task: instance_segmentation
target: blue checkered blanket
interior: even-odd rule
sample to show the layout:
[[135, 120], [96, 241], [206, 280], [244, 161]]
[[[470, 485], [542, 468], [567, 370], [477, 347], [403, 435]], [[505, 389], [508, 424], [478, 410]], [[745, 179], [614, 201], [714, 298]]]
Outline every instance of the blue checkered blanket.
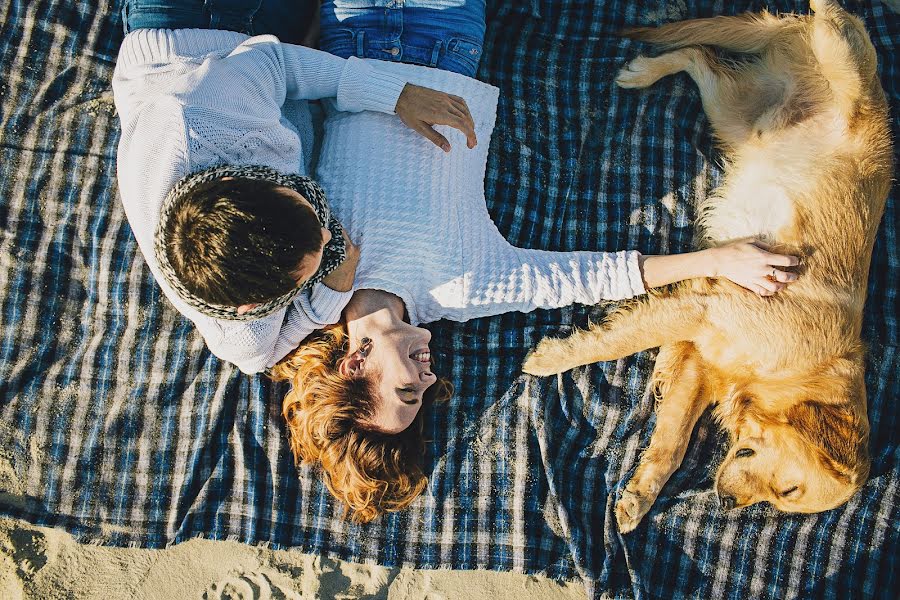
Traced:
[[[344, 520], [312, 469], [293, 467], [279, 410], [284, 389], [260, 377], [247, 377], [208, 354], [193, 327], [168, 306], [150, 277], [117, 200], [114, 163], [118, 129], [109, 84], [122, 29], [117, 7], [84, 2], [10, 0], [0, 7], [0, 387], [0, 512], [69, 531], [82, 541], [158, 548], [199, 536], [291, 547], [351, 560], [420, 567], [503, 569], [583, 579], [595, 597], [686, 598], [897, 597], [900, 456], [898, 368], [898, 189], [895, 185], [875, 246], [865, 321], [870, 357], [867, 373], [873, 464], [870, 482], [845, 507], [812, 516], [778, 514], [762, 505], [723, 514], [711, 492], [713, 466], [723, 450], [723, 436], [706, 417], [695, 431], [685, 460], [637, 531], [624, 537], [617, 533], [612, 508], [654, 426], [652, 400], [644, 392], [654, 358], [652, 352], [542, 380], [520, 376], [519, 366], [527, 350], [546, 334], [562, 334], [601, 315], [602, 308], [580, 307], [433, 325], [436, 369], [454, 380], [456, 395], [427, 414], [427, 491], [411, 508], [360, 527]], [[501, 88], [501, 97], [486, 179], [488, 206], [500, 230], [517, 246], [564, 250], [635, 248], [650, 254], [684, 251], [691, 248], [693, 205], [715, 185], [721, 172], [696, 90], [685, 76], [670, 77], [644, 92], [621, 91], [612, 84], [614, 72], [640, 49], [612, 33], [625, 26], [761, 9], [762, 2], [499, 0], [491, 4], [485, 58], [479, 77]], [[875, 0], [850, 4], [865, 20], [879, 53], [881, 79], [892, 103], [895, 135], [900, 125], [900, 18]], [[807, 12], [805, 2], [770, 2], [770, 10]]]

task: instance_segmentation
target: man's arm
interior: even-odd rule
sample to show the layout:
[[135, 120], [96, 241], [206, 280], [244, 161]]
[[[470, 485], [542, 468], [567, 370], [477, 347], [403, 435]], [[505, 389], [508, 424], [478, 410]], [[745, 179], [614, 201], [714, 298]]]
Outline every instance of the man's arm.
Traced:
[[211, 352], [219, 358], [236, 365], [245, 374], [255, 374], [272, 366], [297, 346], [311, 333], [339, 320], [342, 311], [352, 296], [352, 292], [336, 292], [318, 283], [308, 292], [301, 292], [288, 307], [266, 317], [250, 321], [233, 321], [219, 320], [201, 316], [195, 317], [194, 321]]
[[353, 57], [345, 59], [311, 48], [278, 42], [283, 63], [287, 98], [298, 99], [316, 99], [335, 97], [338, 110], [352, 112], [367, 110], [398, 115], [403, 123], [446, 151], [450, 150], [449, 141], [433, 129], [433, 125], [446, 125], [457, 129], [466, 135], [469, 149], [477, 144], [474, 122], [464, 99], [453, 95], [408, 83], [402, 78], [377, 68], [370, 62]]

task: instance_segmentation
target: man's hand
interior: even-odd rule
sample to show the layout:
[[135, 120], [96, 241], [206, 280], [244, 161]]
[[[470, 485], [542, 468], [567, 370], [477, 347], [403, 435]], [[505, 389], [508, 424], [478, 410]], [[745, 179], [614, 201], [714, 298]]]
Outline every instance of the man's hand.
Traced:
[[468, 148], [474, 148], [477, 143], [473, 120], [466, 103], [462, 98], [427, 88], [407, 83], [399, 97], [394, 110], [404, 124], [424, 136], [447, 153], [451, 148], [447, 139], [432, 128], [433, 125], [447, 125], [459, 130], [466, 136]]
[[331, 289], [338, 292], [347, 292], [351, 290], [355, 279], [355, 275], [360, 253], [359, 248], [352, 243], [344, 230], [343, 235], [345, 240], [346, 256], [344, 261], [332, 272], [322, 279], [322, 283]]

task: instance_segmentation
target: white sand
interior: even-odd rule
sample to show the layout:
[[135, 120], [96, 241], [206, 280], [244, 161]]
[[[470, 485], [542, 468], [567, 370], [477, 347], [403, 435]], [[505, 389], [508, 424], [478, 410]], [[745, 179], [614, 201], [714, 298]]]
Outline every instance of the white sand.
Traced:
[[103, 547], [79, 544], [65, 531], [40, 527], [9, 518], [0, 518], [0, 600], [36, 599], [47, 600], [67, 598], [113, 600], [241, 599], [246, 600], [290, 599], [449, 600], [584, 600], [585, 592], [581, 582], [558, 583], [543, 577], [501, 572], [397, 569], [339, 561], [293, 551], [273, 550], [232, 542], [193, 540], [162, 550]]

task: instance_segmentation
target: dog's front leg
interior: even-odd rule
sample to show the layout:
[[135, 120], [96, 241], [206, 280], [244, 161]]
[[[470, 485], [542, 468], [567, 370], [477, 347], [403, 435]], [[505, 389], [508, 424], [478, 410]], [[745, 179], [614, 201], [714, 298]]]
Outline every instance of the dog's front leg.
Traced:
[[703, 376], [700, 364], [701, 360], [693, 344], [689, 343], [679, 343], [660, 348], [653, 377], [654, 391], [657, 395], [656, 426], [649, 445], [642, 455], [638, 466], [616, 504], [615, 513], [620, 532], [624, 534], [633, 530], [652, 506], [664, 485], [682, 462], [694, 426], [709, 402], [701, 397]]
[[672, 294], [662, 297], [651, 296], [615, 312], [608, 317], [605, 322], [577, 332], [565, 339], [544, 338], [523, 363], [523, 371], [530, 374], [544, 376], [560, 373], [578, 366], [595, 362], [618, 359], [647, 349], [694, 338], [705, 322], [706, 305], [703, 297], [692, 293], [686, 287]]

